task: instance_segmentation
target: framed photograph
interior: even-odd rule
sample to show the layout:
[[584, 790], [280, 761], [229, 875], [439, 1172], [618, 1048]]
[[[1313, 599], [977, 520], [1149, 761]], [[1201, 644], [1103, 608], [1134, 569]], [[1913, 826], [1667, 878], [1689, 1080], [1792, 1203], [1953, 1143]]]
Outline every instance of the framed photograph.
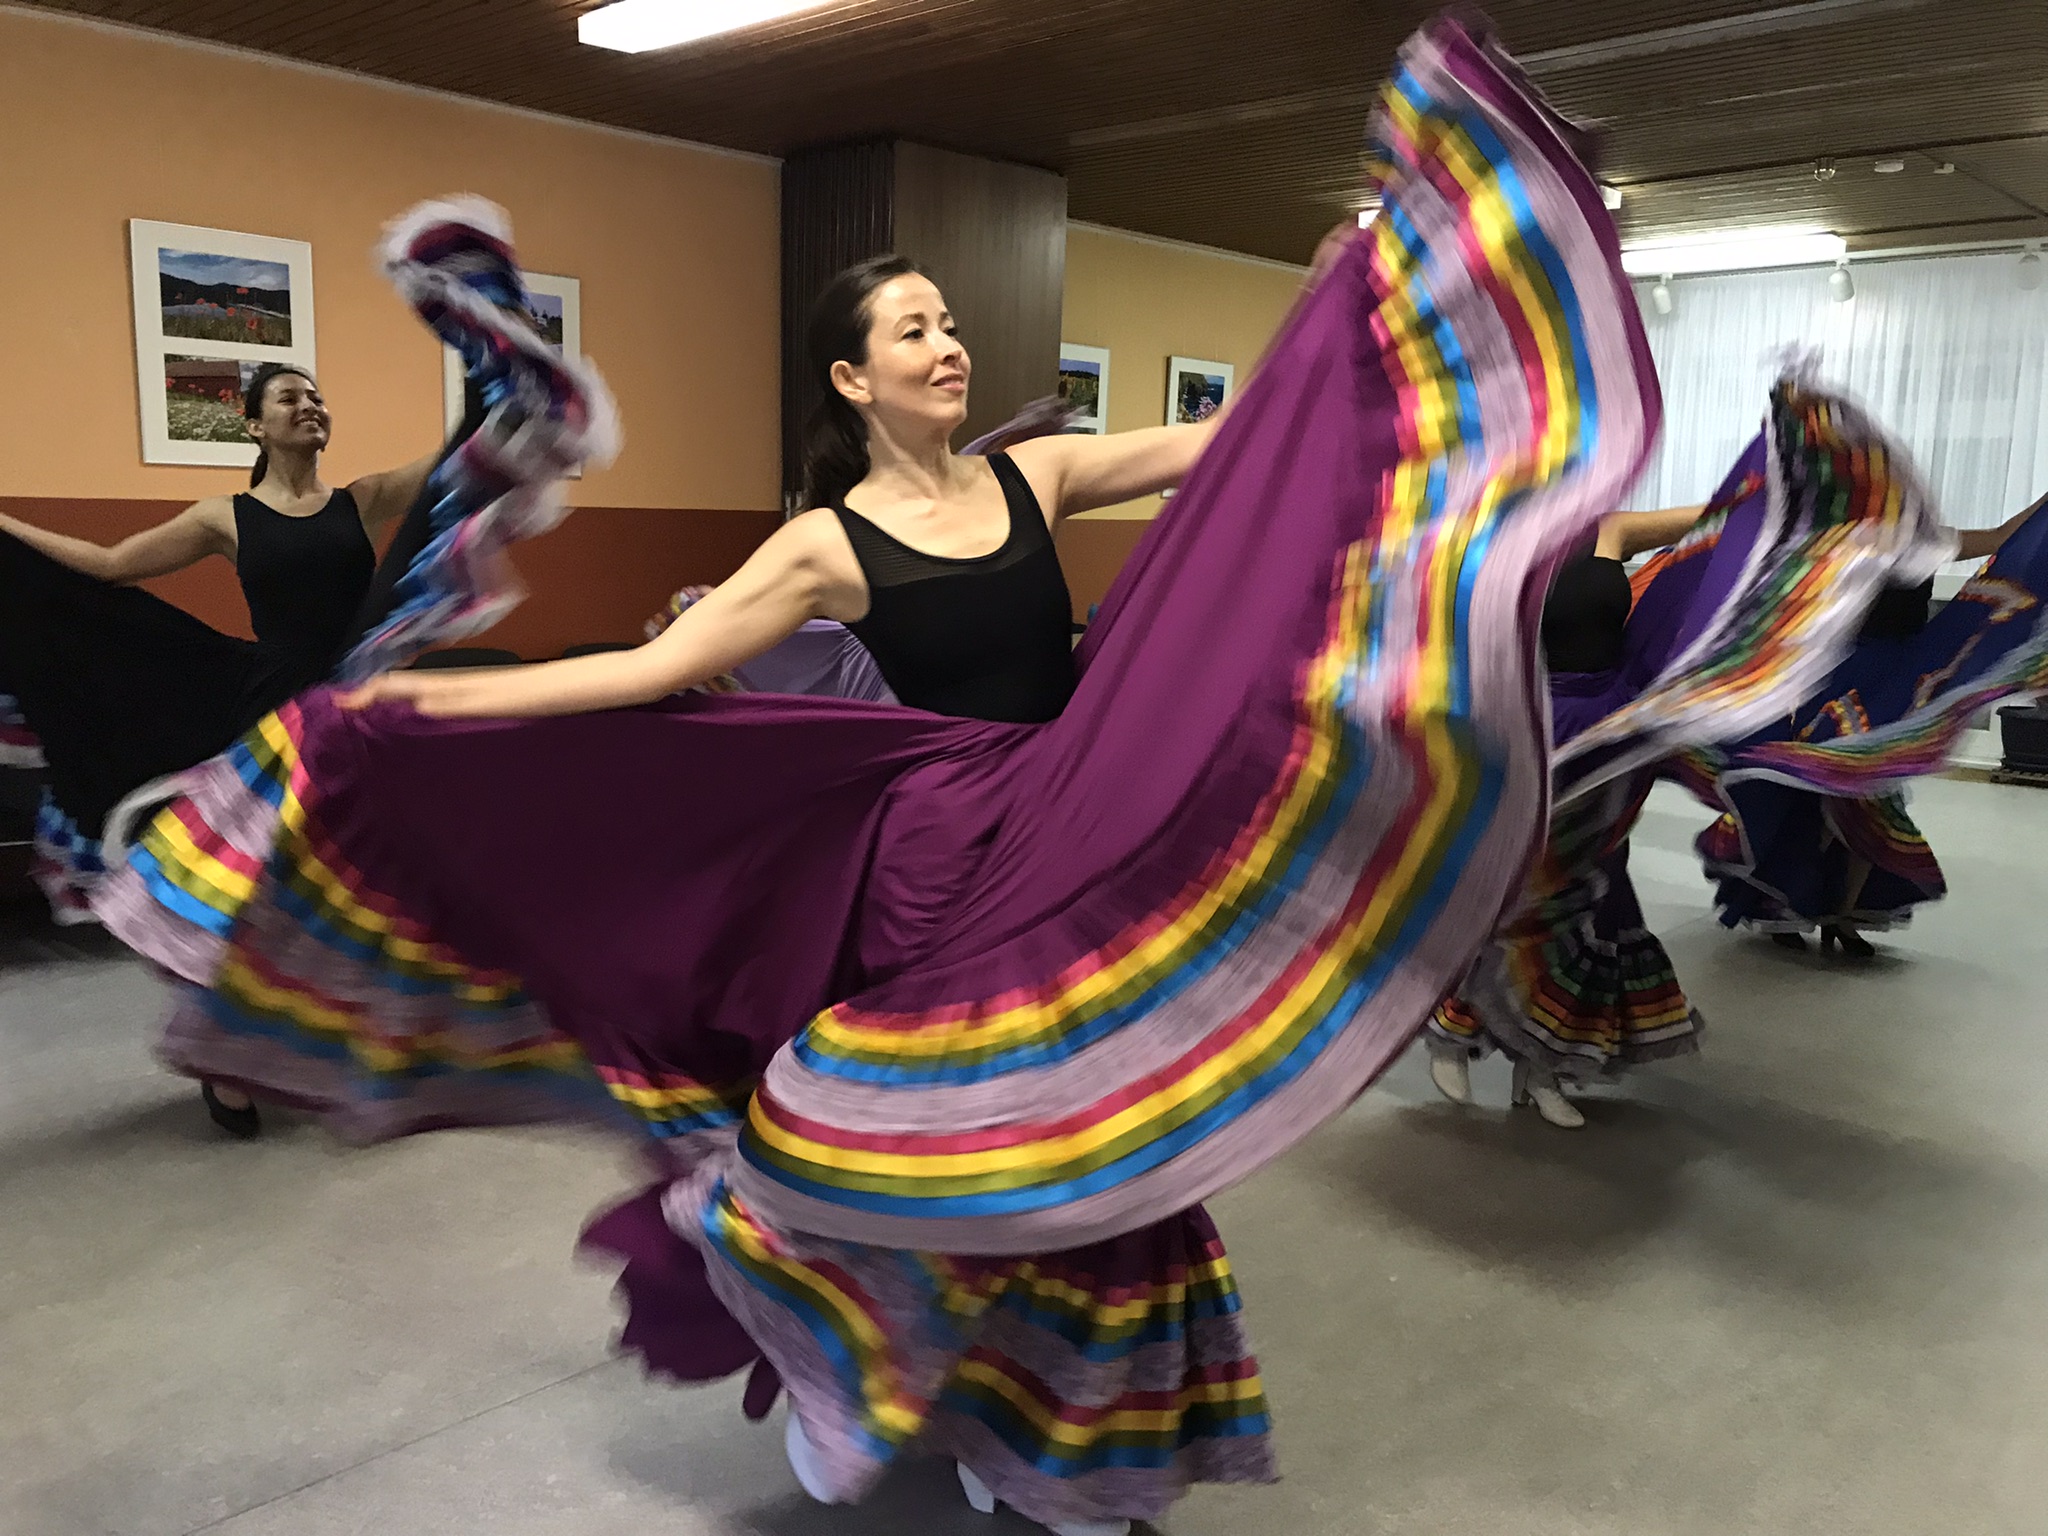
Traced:
[[312, 371], [315, 357], [311, 246], [305, 242], [155, 221], [129, 221], [141, 431], [144, 463], [248, 466], [256, 453], [242, 423], [240, 397], [250, 375], [265, 362], [292, 363]]
[[1167, 425], [1190, 424], [1204, 420], [1222, 408], [1234, 385], [1234, 367], [1230, 364], [1175, 356], [1168, 359], [1167, 391], [1164, 420]]
[[1063, 342], [1060, 351], [1058, 396], [1061, 402], [1076, 413], [1069, 430], [1100, 434], [1105, 432], [1109, 382], [1110, 353], [1107, 349]]
[[[527, 272], [528, 315], [535, 328], [544, 339], [575, 357], [582, 357], [580, 321], [580, 282], [577, 278]], [[444, 348], [444, 432], [452, 433], [462, 422], [464, 403], [464, 372], [459, 354], [452, 348]]]

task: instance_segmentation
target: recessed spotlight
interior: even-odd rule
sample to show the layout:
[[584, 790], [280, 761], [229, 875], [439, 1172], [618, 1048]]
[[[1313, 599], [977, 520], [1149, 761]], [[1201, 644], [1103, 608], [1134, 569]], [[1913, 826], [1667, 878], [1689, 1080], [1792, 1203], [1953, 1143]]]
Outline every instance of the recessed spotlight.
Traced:
[[1812, 170], [1813, 177], [1816, 181], [1825, 182], [1833, 180], [1837, 173], [1835, 161], [1831, 158], [1824, 158], [1815, 159]]

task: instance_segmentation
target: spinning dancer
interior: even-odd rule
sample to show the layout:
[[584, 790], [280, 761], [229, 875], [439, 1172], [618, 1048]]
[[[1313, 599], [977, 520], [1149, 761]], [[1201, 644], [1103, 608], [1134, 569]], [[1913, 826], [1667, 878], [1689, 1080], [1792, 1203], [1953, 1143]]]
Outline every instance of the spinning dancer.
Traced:
[[[1765, 432], [1738, 462], [1696, 524], [1692, 510], [1608, 518], [1593, 556], [1562, 571], [1544, 613], [1558, 781], [1548, 840], [1522, 900], [1470, 978], [1439, 1009], [1431, 1025], [1432, 1079], [1448, 1099], [1469, 1100], [1469, 1057], [1497, 1047], [1515, 1060], [1513, 1102], [1533, 1103], [1547, 1123], [1573, 1129], [1585, 1122], [1564, 1084], [1614, 1078], [1640, 1062], [1697, 1049], [1702, 1022], [1678, 984], [1667, 953], [1646, 927], [1627, 872], [1627, 839], [1654, 780], [1732, 733], [1767, 730], [1847, 653], [1862, 615], [1888, 575], [1917, 579], [1946, 557], [1946, 536], [1901, 454], [1858, 408], [1789, 377], [1774, 390]], [[1682, 534], [1674, 548], [1628, 579], [1619, 559]]]
[[[1715, 902], [1722, 924], [1769, 934], [1781, 947], [1805, 951], [1804, 932], [1815, 931], [1822, 954], [1838, 949], [1851, 960], [1867, 960], [1876, 953], [1862, 932], [1892, 929], [1910, 921], [1912, 907], [1945, 894], [1945, 879], [1924, 837], [1907, 814], [1903, 792], [1852, 798], [1817, 793], [1761, 776], [1706, 788], [1702, 798], [1723, 815], [1699, 835], [1697, 847], [1716, 889]], [[1954, 650], [1936, 660], [1917, 642], [1929, 623], [1932, 580], [1915, 585], [1887, 587], [1867, 612], [1852, 668], [1857, 676], [1895, 673], [1902, 678], [1938, 672]], [[1995, 529], [1950, 530], [1959, 560], [1981, 560], [1996, 555], [2048, 498], [2043, 498]], [[1808, 730], [1835, 695], [1831, 692], [1798, 711], [1799, 730]]]
[[[265, 364], [251, 379], [242, 402], [248, 430], [259, 450], [247, 493], [204, 499], [162, 524], [107, 547], [0, 516], [0, 694], [11, 695], [18, 726], [10, 760], [45, 767], [48, 777], [37, 827], [35, 872], [60, 923], [91, 921], [90, 895], [105, 871], [99, 841], [105, 818], [120, 800], [149, 782], [212, 757], [292, 695], [327, 675], [345, 643], [376, 568], [372, 540], [412, 504], [434, 462], [428, 459], [331, 490], [320, 478], [318, 463], [331, 438], [332, 416], [310, 373], [291, 365]], [[182, 570], [217, 554], [234, 562], [257, 637], [253, 642], [229, 637], [132, 584]], [[234, 1134], [253, 1134], [256, 1114], [244, 1096], [207, 1084], [202, 1089], [212, 1118]]]
[[[1548, 766], [1533, 631], [1547, 578], [1636, 474], [1657, 421], [1647, 350], [1599, 194], [1564, 125], [1499, 54], [1446, 21], [1409, 44], [1373, 128], [1386, 216], [1336, 253], [1257, 374], [1220, 421], [1109, 438], [1041, 437], [983, 461], [951, 453], [971, 371], [934, 286], [904, 263], [868, 263], [833, 285], [815, 340], [828, 402], [812, 450], [812, 506], [645, 648], [491, 675], [390, 678], [349, 702], [318, 690], [278, 712], [143, 832], [105, 908], [125, 938], [201, 987], [179, 1041], [186, 1067], [292, 1093], [360, 1134], [614, 1106], [666, 1152], [663, 1181], [594, 1225], [591, 1242], [626, 1256], [627, 1345], [684, 1380], [744, 1370], [789, 1391], [791, 1463], [820, 1497], [858, 1499], [911, 1443], [952, 1454], [975, 1503], [1005, 1502], [1059, 1532], [1108, 1532], [1162, 1513], [1190, 1482], [1269, 1478], [1268, 1420], [1227, 1259], [1199, 1203], [1264, 1164], [1352, 1100], [1401, 1052], [1486, 939], [1539, 843]], [[902, 703], [690, 693], [822, 616], [849, 623]], [[1075, 653], [1049, 524], [1182, 479]]]
[[[51, 785], [43, 818], [44, 880], [60, 920], [90, 920], [87, 893], [99, 870], [97, 841], [104, 818], [117, 802], [145, 782], [211, 757], [292, 694], [327, 675], [345, 643], [376, 566], [372, 540], [411, 505], [433, 464], [432, 458], [332, 490], [319, 479], [319, 460], [331, 436], [332, 417], [310, 373], [291, 365], [266, 364], [252, 377], [242, 403], [250, 437], [260, 446], [247, 493], [201, 500], [170, 520], [109, 547], [0, 518], [0, 689], [14, 696], [27, 729], [40, 739]], [[234, 561], [258, 639], [231, 639], [132, 584], [188, 568], [216, 554]]]
[[[454, 285], [493, 322], [451, 337], [465, 352], [470, 410], [454, 439], [435, 456], [331, 490], [319, 480], [319, 459], [331, 436], [331, 416], [310, 374], [297, 367], [267, 364], [250, 380], [243, 411], [259, 450], [248, 493], [211, 499], [110, 549], [0, 518], [0, 691], [1, 718], [17, 724], [0, 742], [20, 760], [46, 763], [49, 781], [39, 834], [42, 878], [61, 917], [85, 921], [110, 889], [98, 840], [121, 800], [176, 794], [180, 780], [299, 692], [330, 675], [355, 641], [355, 672], [404, 660], [423, 645], [475, 632], [513, 599], [498, 548], [560, 515], [543, 493], [510, 489], [515, 479], [610, 455], [614, 429], [603, 387], [516, 322], [521, 294], [486, 263], [470, 262]], [[231, 639], [129, 583], [184, 568], [218, 552], [234, 560], [258, 639]], [[237, 1088], [201, 1078], [210, 1114], [227, 1131], [246, 1138], [261, 1128], [257, 1111]], [[480, 515], [454, 515], [444, 487], [460, 476], [495, 491]], [[490, 249], [495, 216], [478, 204], [476, 242]], [[403, 518], [380, 568], [372, 539]]]
[[[1625, 562], [1637, 555], [1678, 542], [1707, 509], [1693, 507], [1652, 512], [1614, 514], [1602, 520], [1593, 551], [1562, 567], [1545, 598], [1539, 635], [1552, 693], [1553, 733], [1562, 744], [1586, 718], [1573, 707], [1577, 700], [1597, 697], [1622, 668], [1632, 595]], [[1627, 870], [1626, 835], [1598, 864], [1601, 888], [1581, 939], [1586, 959], [1596, 959], [1607, 991], [1600, 1014], [1585, 1008], [1570, 1028], [1575, 1044], [1599, 1049], [1607, 1072], [1634, 1061], [1695, 1049], [1699, 1019], [1678, 988], [1664, 947], [1646, 927]], [[1478, 1015], [1454, 998], [1437, 1011], [1430, 1032], [1432, 1078], [1442, 1095], [1456, 1103], [1470, 1102], [1469, 1061], [1485, 1048]], [[1514, 1060], [1511, 1103], [1534, 1105], [1546, 1122], [1565, 1128], [1581, 1126], [1584, 1117], [1562, 1093], [1555, 1069], [1542, 1053], [1508, 1046]]]
[[1675, 766], [1678, 778], [1720, 816], [1697, 840], [1724, 924], [1762, 929], [1786, 946], [1804, 948], [1801, 931], [1818, 926], [1823, 953], [1837, 947], [1850, 959], [1867, 959], [1875, 952], [1856, 930], [1888, 928], [1908, 920], [1913, 904], [1943, 895], [1946, 884], [1924, 838], [1905, 813], [1902, 786], [1910, 777], [1941, 770], [1956, 737], [1976, 714], [2012, 694], [2037, 691], [2045, 680], [2040, 655], [2048, 645], [2048, 523], [2045, 497], [1993, 530], [1943, 530], [1961, 558], [1990, 560], [1930, 619], [1926, 586], [1889, 589], [1871, 610], [1856, 648], [1791, 715], [1744, 740], [1687, 754]]

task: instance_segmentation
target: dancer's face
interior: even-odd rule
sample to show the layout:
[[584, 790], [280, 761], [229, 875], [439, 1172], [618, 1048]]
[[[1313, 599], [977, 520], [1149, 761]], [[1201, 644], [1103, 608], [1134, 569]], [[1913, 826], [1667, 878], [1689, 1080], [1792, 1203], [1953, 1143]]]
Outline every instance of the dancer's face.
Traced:
[[315, 382], [298, 374], [283, 373], [268, 381], [258, 417], [249, 423], [250, 436], [267, 449], [321, 450], [327, 446], [331, 435], [331, 417]]
[[896, 278], [876, 289], [870, 300], [867, 360], [858, 364], [841, 361], [833, 366], [833, 382], [852, 403], [882, 419], [940, 428], [948, 435], [966, 419], [971, 362], [940, 291], [928, 278], [914, 274]]

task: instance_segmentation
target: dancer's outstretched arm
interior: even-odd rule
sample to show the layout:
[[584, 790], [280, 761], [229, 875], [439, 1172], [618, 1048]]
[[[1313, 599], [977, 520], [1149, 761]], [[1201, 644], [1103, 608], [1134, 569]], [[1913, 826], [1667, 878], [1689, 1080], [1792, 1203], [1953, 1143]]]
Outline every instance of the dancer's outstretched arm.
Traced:
[[[1237, 397], [1234, 393], [1214, 415], [1199, 423], [1133, 430], [1105, 435], [1073, 434], [1033, 438], [1008, 450], [1055, 524], [1074, 513], [1112, 505], [1178, 487], [1229, 415]], [[1337, 226], [1322, 241], [1302, 288], [1311, 292], [1359, 233], [1354, 219]]]
[[217, 554], [232, 559], [236, 552], [232, 499], [227, 497], [214, 497], [198, 502], [166, 521], [108, 546], [46, 530], [0, 514], [0, 530], [73, 570], [109, 584], [126, 585], [173, 573]]
[[1595, 554], [1606, 558], [1626, 560], [1636, 555], [1674, 544], [1686, 534], [1705, 512], [1706, 506], [1702, 505], [1651, 511], [1610, 514], [1600, 522]]
[[1953, 530], [1958, 535], [1958, 560], [1977, 560], [1996, 554], [2006, 541], [2033, 515], [2048, 503], [2048, 496], [2043, 496], [1996, 528], [1988, 529]]
[[372, 681], [347, 697], [353, 706], [389, 699], [407, 700], [424, 714], [446, 717], [536, 717], [596, 711], [652, 702], [729, 672], [787, 639], [812, 618], [859, 619], [869, 601], [861, 573], [833, 512], [824, 509], [793, 518], [768, 539], [732, 577], [694, 603], [654, 639], [635, 649], [514, 668], [391, 673]]

